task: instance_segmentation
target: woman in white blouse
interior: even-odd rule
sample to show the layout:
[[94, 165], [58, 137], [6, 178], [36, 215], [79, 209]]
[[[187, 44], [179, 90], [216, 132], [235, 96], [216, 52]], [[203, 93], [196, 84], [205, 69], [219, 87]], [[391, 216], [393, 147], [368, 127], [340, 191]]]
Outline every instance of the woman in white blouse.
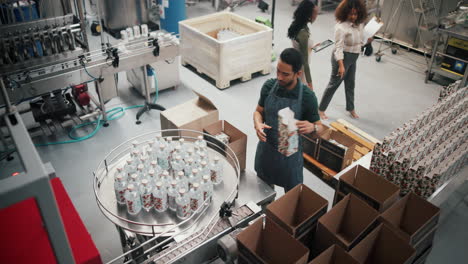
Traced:
[[[360, 0], [343, 0], [336, 9], [335, 14], [337, 22], [335, 26], [335, 48], [332, 55], [332, 73], [326, 89], [322, 97], [319, 107], [319, 113], [322, 119], [328, 119], [325, 112], [336, 90], [344, 80], [345, 85], [346, 109], [350, 113], [353, 118], [359, 118], [355, 110], [354, 103], [355, 73], [356, 75], [356, 62], [361, 51], [361, 47], [365, 44], [363, 38], [363, 33], [364, 23], [367, 18], [367, 11], [364, 3]], [[368, 44], [373, 39], [367, 39]]]

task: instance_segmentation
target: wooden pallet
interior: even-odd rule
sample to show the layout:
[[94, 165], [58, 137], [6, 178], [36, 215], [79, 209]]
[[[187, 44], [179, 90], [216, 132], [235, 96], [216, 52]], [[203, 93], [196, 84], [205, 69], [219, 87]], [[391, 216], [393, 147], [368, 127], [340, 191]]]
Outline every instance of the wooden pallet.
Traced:
[[330, 125], [335, 129], [341, 133], [342, 133], [348, 136], [353, 139], [356, 143], [358, 148], [359, 148], [358, 152], [362, 154], [366, 154], [370, 151], [373, 150], [375, 143], [369, 141], [358, 135], [349, 129], [344, 125], [341, 123], [336, 122], [332, 122]]
[[244, 82], [248, 81], [252, 79], [252, 75], [259, 72], [263, 75], [267, 75], [270, 74], [271, 70], [271, 66], [269, 65], [265, 68], [260, 70], [256, 69], [252, 71], [247, 71], [243, 73], [241, 77], [233, 76], [230, 77], [224, 76], [224, 78], [217, 78], [212, 74], [204, 71], [203, 67], [197, 67], [196, 63], [193, 64], [189, 62], [182, 59], [181, 65], [186, 67], [190, 66], [194, 68], [198, 74], [202, 74], [206, 76], [207, 76], [214, 81], [217, 88], [221, 89], [225, 89], [230, 87], [230, 82], [239, 79], [243, 82]]

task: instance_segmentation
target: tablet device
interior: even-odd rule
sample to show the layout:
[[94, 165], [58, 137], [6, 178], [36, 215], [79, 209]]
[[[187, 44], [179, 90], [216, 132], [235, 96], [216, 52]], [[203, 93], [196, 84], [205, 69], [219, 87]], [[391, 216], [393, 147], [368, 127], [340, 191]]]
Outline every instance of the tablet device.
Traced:
[[329, 40], [326, 40], [320, 43], [320, 44], [313, 48], [314, 52], [318, 52], [328, 47], [329, 46], [330, 46], [335, 43], [333, 41], [328, 39]]

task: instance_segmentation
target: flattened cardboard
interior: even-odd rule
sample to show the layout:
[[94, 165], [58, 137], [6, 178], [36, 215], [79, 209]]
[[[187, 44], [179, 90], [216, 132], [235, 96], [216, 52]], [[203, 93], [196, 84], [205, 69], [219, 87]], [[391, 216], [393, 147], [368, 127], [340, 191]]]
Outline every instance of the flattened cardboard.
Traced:
[[[247, 140], [247, 135], [235, 127], [227, 121], [223, 120], [219, 120], [203, 128], [203, 132], [213, 136], [222, 132], [230, 136], [230, 140], [228, 145], [234, 152], [238, 158], [241, 170], [245, 169], [246, 154]], [[220, 148], [225, 151], [225, 145], [218, 140], [205, 136], [205, 140], [214, 144]]]
[[391, 228], [406, 241], [411, 245], [415, 245], [420, 241], [437, 226], [440, 213], [440, 209], [424, 199], [413, 193], [409, 193], [405, 197], [398, 201], [384, 212], [381, 216], [382, 221], [389, 224]]
[[319, 219], [316, 234], [314, 254], [320, 253], [332, 245], [337, 244], [346, 250], [350, 250], [378, 225], [377, 218], [378, 220], [379, 213], [362, 200], [352, 194], [349, 194], [334, 206], [332, 209]]
[[[203, 131], [203, 127], [213, 123], [219, 120], [219, 113], [215, 105], [206, 97], [194, 91], [198, 98], [193, 99], [168, 109], [160, 113], [161, 129], [186, 129], [199, 131]], [[188, 132], [165, 132], [163, 136], [182, 136], [195, 137], [199, 134]]]
[[[355, 146], [354, 140], [347, 136], [331, 129], [324, 132], [321, 136], [319, 149], [317, 155], [317, 160], [331, 169], [338, 172], [348, 166], [352, 163]], [[344, 145], [348, 148], [346, 151], [342, 148], [328, 141], [332, 139], [343, 145]]]
[[261, 217], [254, 223], [240, 233], [237, 237], [238, 250], [241, 257], [249, 263], [255, 263], [278, 264], [291, 263], [300, 264], [307, 263], [309, 252], [303, 245], [284, 230], [267, 217], [265, 218]]
[[313, 191], [304, 184], [300, 184], [288, 192], [279, 199], [273, 202], [267, 206], [266, 213], [267, 217], [271, 218], [276, 223], [296, 238], [300, 237], [313, 230], [315, 230], [318, 219], [327, 212], [328, 201]]
[[310, 264], [358, 264], [360, 263], [356, 260], [343, 249], [339, 246], [335, 245], [333, 245], [326, 250], [309, 263]]
[[375, 229], [349, 252], [352, 257], [353, 257], [361, 263], [395, 264], [395, 263], [404, 264], [411, 264], [414, 258], [415, 249], [404, 241], [401, 237], [396, 234], [388, 227], [384, 224], [381, 224]]
[[354, 194], [366, 202], [379, 212], [383, 212], [399, 199], [400, 188], [396, 185], [388, 181], [384, 178], [360, 165], [355, 166], [341, 176], [339, 180], [339, 192], [343, 194], [353, 193]]
[[321, 133], [314, 132], [307, 134], [300, 135], [303, 137], [302, 141], [303, 153], [305, 153], [312, 157], [312, 158], [317, 159], [318, 152], [319, 148], [321, 135], [327, 134], [330, 129], [328, 126], [322, 124], [322, 129]]

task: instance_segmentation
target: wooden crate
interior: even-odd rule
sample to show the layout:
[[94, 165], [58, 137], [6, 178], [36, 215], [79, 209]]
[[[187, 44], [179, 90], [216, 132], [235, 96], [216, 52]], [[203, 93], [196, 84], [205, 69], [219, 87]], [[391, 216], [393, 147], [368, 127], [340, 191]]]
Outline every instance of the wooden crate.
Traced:
[[[229, 12], [221, 12], [209, 15], [186, 20], [179, 22], [180, 40], [180, 48], [183, 65], [191, 65], [200, 73], [204, 74], [216, 81], [216, 86], [220, 89], [224, 89], [230, 87], [230, 81], [240, 78], [244, 81], [250, 80], [253, 73], [260, 72], [263, 74], [269, 74], [271, 70], [272, 34], [272, 29], [256, 22]], [[242, 35], [238, 37], [223, 41], [216, 39], [217, 32], [224, 29], [228, 29]]]

